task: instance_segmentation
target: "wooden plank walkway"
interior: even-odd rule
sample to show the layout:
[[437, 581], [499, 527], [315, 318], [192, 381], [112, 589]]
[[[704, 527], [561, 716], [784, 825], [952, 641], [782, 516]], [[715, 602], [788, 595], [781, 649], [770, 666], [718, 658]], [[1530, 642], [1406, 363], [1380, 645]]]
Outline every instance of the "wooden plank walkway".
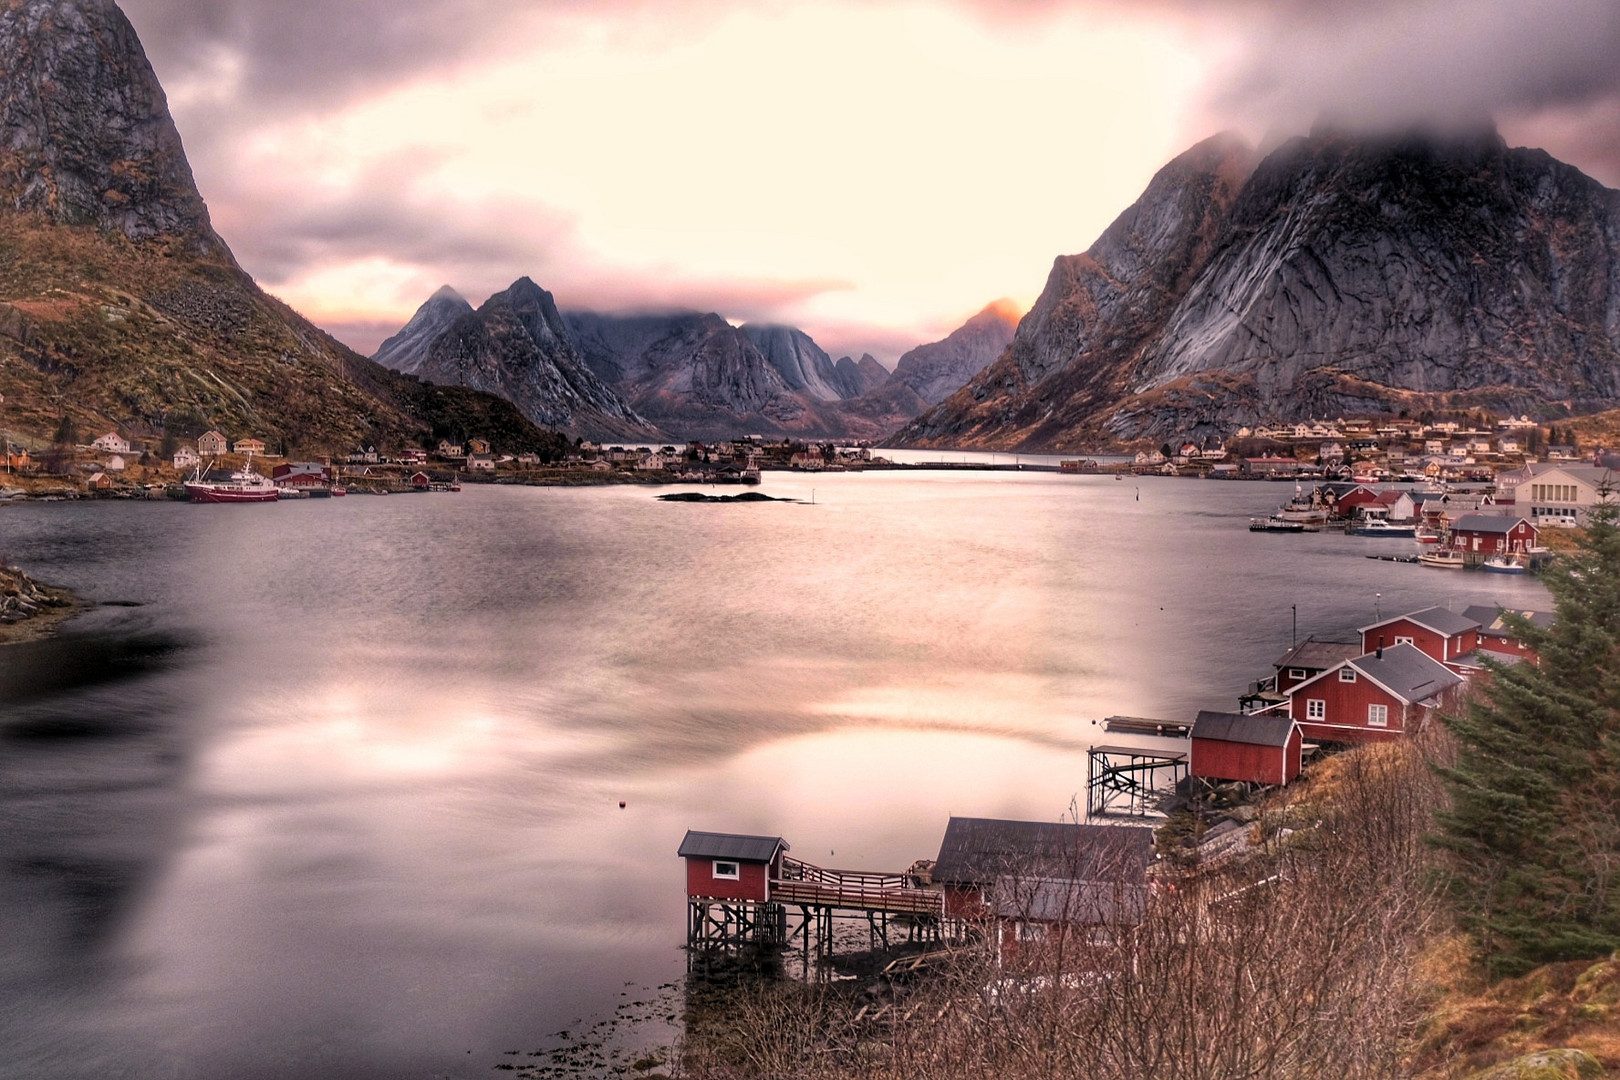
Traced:
[[926, 915], [942, 917], [944, 912], [943, 891], [916, 886], [906, 874], [826, 869], [784, 857], [781, 878], [771, 881], [770, 896], [772, 901], [865, 911]]

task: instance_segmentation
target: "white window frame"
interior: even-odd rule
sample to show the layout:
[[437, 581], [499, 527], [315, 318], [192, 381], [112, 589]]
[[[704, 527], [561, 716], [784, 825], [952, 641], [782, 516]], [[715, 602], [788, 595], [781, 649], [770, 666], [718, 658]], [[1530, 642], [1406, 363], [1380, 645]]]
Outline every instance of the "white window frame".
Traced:
[[1396, 636], [1394, 640], [1395, 645], [1407, 644], [1408, 645], [1415, 645], [1415, 641], [1413, 637], [1407, 636]]
[[732, 880], [740, 880], [740, 864], [734, 860], [712, 860], [712, 875], [715, 879]]
[[1300, 668], [1289, 668], [1287, 671], [1287, 676], [1290, 680], [1301, 681], [1308, 677], [1306, 669]]
[[1326, 721], [1326, 699], [1306, 699], [1306, 720], [1311, 721]]
[[1367, 723], [1369, 727], [1388, 728], [1388, 706], [1381, 704], [1369, 704], [1367, 714]]
[[1356, 681], [1357, 677], [1355, 669], [1347, 666], [1340, 669], [1338, 675], [1338, 680], [1343, 683], [1352, 683]]
[[1021, 920], [1016, 924], [1016, 939], [1021, 942], [1041, 942], [1046, 940], [1048, 936], [1048, 929], [1045, 924]]

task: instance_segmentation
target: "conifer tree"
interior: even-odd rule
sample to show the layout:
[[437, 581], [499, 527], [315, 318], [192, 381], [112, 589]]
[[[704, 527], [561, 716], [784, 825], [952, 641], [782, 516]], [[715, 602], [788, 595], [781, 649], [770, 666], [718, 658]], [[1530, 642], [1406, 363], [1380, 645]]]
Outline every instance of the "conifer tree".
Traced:
[[1448, 723], [1459, 743], [1457, 762], [1443, 772], [1452, 796], [1451, 808], [1439, 817], [1440, 842], [1453, 853], [1453, 894], [1461, 924], [1473, 935], [1479, 957], [1494, 974], [1515, 975], [1544, 962], [1601, 956], [1620, 947], [1620, 531], [1617, 508], [1604, 494], [1574, 552], [1562, 557], [1544, 579], [1555, 603], [1556, 620], [1546, 629], [1510, 614], [1507, 624], [1539, 656], [1538, 662], [1487, 663], [1491, 678]]

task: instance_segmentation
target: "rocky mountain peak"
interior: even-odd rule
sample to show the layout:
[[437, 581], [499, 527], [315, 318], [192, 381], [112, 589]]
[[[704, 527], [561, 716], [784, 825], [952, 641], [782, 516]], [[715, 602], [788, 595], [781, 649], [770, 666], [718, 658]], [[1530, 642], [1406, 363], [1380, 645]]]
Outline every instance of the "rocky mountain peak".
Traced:
[[98, 226], [140, 241], [164, 237], [184, 238], [200, 254], [229, 257], [228, 249], [214, 233], [159, 84], [132, 26], [113, 0], [0, 0], [0, 206], [43, 215], [55, 223]]

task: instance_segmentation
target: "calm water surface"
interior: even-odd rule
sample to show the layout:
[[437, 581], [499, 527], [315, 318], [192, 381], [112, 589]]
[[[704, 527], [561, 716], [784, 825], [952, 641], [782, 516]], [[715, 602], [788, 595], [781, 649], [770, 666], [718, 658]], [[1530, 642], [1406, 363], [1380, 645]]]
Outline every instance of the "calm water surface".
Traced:
[[801, 858], [844, 867], [895, 869], [935, 852], [948, 814], [1059, 819], [1082, 788], [1096, 718], [1119, 713], [1188, 720], [1198, 707], [1226, 708], [1290, 644], [1292, 604], [1302, 633], [1340, 631], [1428, 603], [1546, 605], [1538, 582], [1371, 561], [1363, 553], [1406, 550], [1407, 541], [1248, 534], [1245, 522], [1288, 494], [1278, 485], [1021, 474], [767, 474], [763, 491], [804, 501], [755, 505], [666, 505], [645, 488], [471, 488], [459, 494], [235, 506], [46, 503], [0, 508], [0, 553], [103, 604], [51, 642], [0, 650], [0, 1075], [35, 1077], [484, 1077], [505, 1049], [528, 1049], [683, 972], [684, 891], [675, 849], [686, 827], [785, 835]]

